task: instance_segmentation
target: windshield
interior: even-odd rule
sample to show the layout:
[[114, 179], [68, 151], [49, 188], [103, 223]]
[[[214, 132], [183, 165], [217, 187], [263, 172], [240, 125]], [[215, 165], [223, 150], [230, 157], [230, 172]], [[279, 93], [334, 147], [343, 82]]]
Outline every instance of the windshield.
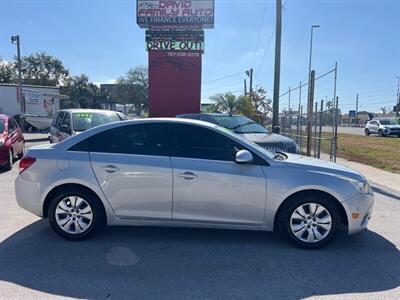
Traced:
[[382, 125], [397, 125], [396, 122], [395, 122], [391, 120], [381, 120], [380, 123]]
[[264, 127], [257, 123], [246, 117], [240, 116], [234, 116], [224, 115], [222, 116], [212, 116], [217, 120], [218, 124], [235, 132], [236, 133], [244, 134], [247, 133], [268, 133], [268, 132]]
[[119, 116], [115, 113], [113, 112], [84, 112], [82, 113], [73, 113], [73, 116], [74, 130], [79, 132], [80, 131], [84, 131], [92, 128], [97, 126], [113, 122], [119, 121], [121, 120]]
[[5, 124], [3, 119], [0, 119], [0, 134], [4, 132], [4, 126], [5, 128], [4, 124]]
[[245, 144], [250, 144], [260, 152], [272, 159], [276, 156], [276, 154], [268, 150], [257, 144], [246, 139], [241, 136], [236, 134], [224, 127], [220, 126], [216, 126], [216, 128], [233, 137], [236, 139], [238, 139], [241, 141]]

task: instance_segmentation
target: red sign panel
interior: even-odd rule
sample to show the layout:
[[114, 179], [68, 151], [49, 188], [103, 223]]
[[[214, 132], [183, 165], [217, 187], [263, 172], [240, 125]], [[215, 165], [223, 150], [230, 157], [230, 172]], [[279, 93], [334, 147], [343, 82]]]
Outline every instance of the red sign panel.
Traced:
[[149, 109], [150, 117], [174, 117], [177, 115], [187, 113], [200, 113], [201, 91], [201, 54], [196, 52], [181, 52], [159, 51], [149, 51]]

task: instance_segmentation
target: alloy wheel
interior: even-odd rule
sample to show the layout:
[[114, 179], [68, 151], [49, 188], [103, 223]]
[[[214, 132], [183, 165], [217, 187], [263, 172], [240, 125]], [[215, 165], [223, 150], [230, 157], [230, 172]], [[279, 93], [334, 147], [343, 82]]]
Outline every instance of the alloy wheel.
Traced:
[[55, 218], [58, 225], [64, 232], [74, 235], [83, 233], [89, 229], [92, 223], [93, 219], [93, 211], [90, 205], [87, 201], [80, 197], [76, 196], [68, 196], [60, 201], [57, 206], [55, 212]]
[[315, 243], [320, 241], [327, 237], [331, 231], [332, 227], [332, 219], [331, 215], [327, 209], [320, 204], [311, 202], [302, 204], [296, 208], [294, 210], [290, 218], [290, 228], [294, 236], [301, 241], [307, 243]]

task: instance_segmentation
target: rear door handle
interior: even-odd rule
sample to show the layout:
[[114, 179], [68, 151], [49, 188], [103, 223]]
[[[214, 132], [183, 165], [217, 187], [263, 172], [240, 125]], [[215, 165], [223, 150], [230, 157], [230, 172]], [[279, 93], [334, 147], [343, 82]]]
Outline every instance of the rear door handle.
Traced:
[[187, 172], [181, 173], [179, 173], [178, 176], [179, 177], [183, 178], [187, 180], [192, 180], [198, 177], [197, 175], [191, 172], [185, 171]]
[[114, 173], [120, 170], [119, 168], [113, 165], [105, 165], [107, 166], [102, 166], [101, 169], [106, 172], [109, 173]]

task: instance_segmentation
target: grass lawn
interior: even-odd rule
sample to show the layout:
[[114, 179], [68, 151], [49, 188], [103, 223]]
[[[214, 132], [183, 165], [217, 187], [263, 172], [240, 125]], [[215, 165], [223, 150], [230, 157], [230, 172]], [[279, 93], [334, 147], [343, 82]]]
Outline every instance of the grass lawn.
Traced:
[[[400, 138], [394, 137], [386, 137], [382, 138], [375, 136], [362, 136], [347, 134], [342, 134], [338, 133], [338, 149], [337, 154], [338, 156], [348, 160], [361, 163], [396, 173], [400, 173]], [[330, 153], [330, 142], [323, 141], [321, 145], [321, 152]]]

